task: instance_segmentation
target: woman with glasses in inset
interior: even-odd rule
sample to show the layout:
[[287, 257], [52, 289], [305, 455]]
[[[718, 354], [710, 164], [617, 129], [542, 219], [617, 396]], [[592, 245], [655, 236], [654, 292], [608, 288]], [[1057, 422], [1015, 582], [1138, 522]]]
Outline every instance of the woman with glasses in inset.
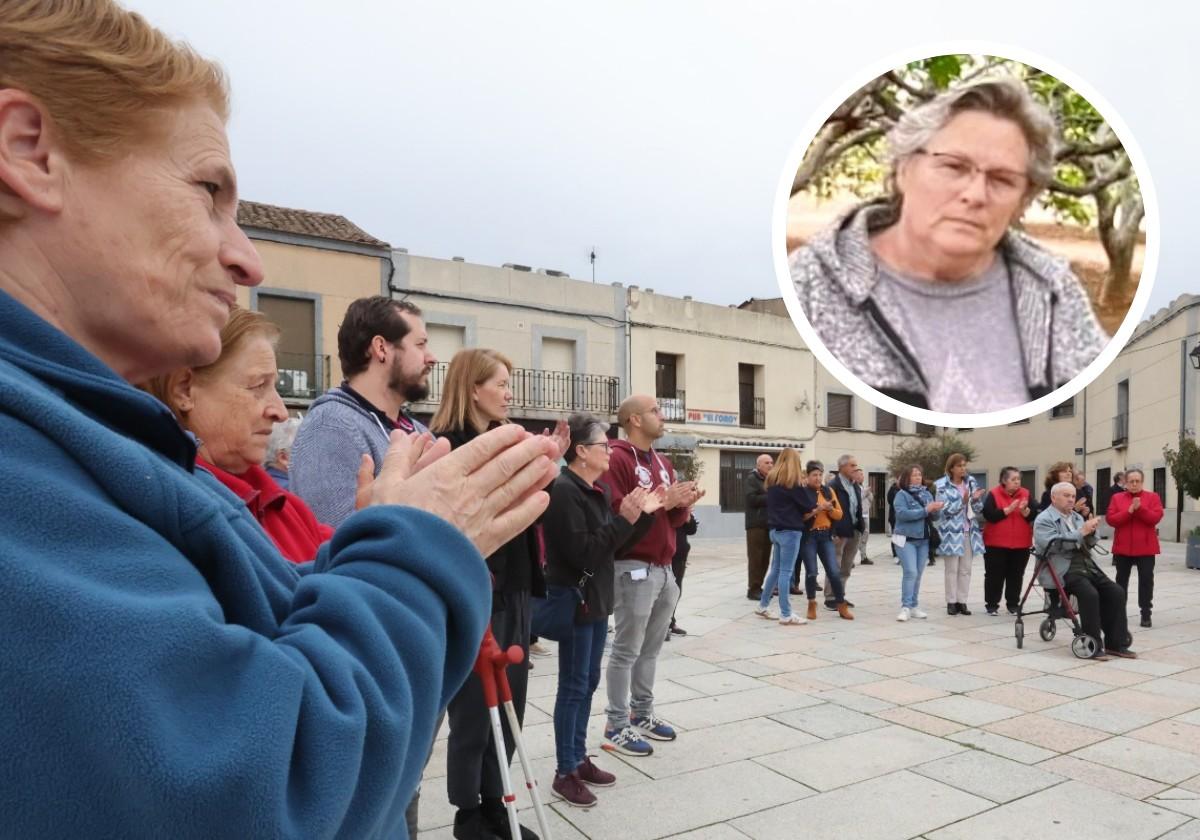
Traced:
[[906, 113], [888, 135], [890, 166], [887, 197], [860, 206], [791, 255], [791, 275], [807, 319], [830, 353], [866, 384], [909, 405], [943, 412], [976, 413], [1015, 407], [1046, 394], [1078, 375], [1109, 341], [1092, 310], [1087, 294], [1066, 263], [1012, 228], [1053, 177], [1057, 131], [1051, 116], [1016, 79], [999, 78], [950, 90]]

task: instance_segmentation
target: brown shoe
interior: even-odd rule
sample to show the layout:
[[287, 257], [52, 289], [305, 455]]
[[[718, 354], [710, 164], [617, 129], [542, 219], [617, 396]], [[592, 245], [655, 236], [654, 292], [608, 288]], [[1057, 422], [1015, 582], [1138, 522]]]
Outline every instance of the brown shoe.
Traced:
[[842, 619], [851, 620], [855, 618], [848, 605], [845, 600], [837, 605], [837, 612]]
[[585, 757], [583, 761], [576, 769], [576, 773], [581, 781], [589, 785], [599, 787], [608, 787], [614, 785], [616, 781], [616, 775], [603, 770], [592, 763], [590, 755]]
[[808, 600], [807, 615], [807, 620], [812, 621], [817, 620], [817, 601], [813, 599]]
[[1137, 659], [1137, 654], [1129, 648], [1118, 649], [1110, 648], [1105, 648], [1105, 654], [1109, 656], [1113, 656], [1121, 658], [1133, 659]]

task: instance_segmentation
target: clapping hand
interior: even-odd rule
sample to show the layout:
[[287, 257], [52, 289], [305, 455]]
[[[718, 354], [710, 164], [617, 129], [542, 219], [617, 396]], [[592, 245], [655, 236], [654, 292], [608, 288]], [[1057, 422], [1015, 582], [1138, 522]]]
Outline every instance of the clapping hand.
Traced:
[[570, 443], [570, 432], [569, 427], [566, 421], [559, 419], [556, 424], [552, 434], [549, 430], [544, 430], [543, 434], [551, 437], [558, 448], [558, 458], [562, 458], [569, 447]]
[[636, 522], [643, 510], [647, 499], [654, 499], [654, 495], [644, 488], [637, 487], [624, 496], [619, 507], [619, 514], [631, 524]]

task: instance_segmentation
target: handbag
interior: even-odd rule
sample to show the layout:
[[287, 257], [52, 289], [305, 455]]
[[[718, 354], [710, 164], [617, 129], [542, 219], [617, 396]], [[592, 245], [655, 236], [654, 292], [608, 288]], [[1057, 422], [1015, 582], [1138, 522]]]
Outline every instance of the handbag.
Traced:
[[547, 589], [547, 595], [543, 598], [531, 598], [531, 630], [533, 635], [559, 642], [567, 641], [573, 635], [577, 610], [584, 600], [582, 590], [592, 572], [585, 572], [576, 586], [555, 587]]

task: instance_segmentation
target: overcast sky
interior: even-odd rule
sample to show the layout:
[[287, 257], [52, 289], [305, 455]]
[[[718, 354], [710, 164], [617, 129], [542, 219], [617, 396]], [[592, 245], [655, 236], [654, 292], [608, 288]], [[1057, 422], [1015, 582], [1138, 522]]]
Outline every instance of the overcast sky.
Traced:
[[235, 105], [229, 132], [244, 199], [343, 214], [372, 234], [416, 254], [494, 264], [515, 262], [591, 278], [588, 253], [595, 246], [597, 282], [617, 281], [722, 304], [779, 294], [771, 248], [774, 201], [786, 159], [806, 126], [838, 90], [876, 75], [880, 60], [917, 47], [967, 39], [1013, 46], [1045, 56], [1089, 83], [1121, 116], [1145, 154], [1159, 197], [1163, 246], [1149, 313], [1184, 291], [1198, 292], [1195, 143], [1200, 121], [1193, 106], [1196, 15], [1178, 9], [1148, 21], [1122, 2], [925, 3], [677, 2], [530, 3], [476, 2], [404, 3], [352, 0], [133, 0], [127, 5], [223, 64], [231, 75]]

